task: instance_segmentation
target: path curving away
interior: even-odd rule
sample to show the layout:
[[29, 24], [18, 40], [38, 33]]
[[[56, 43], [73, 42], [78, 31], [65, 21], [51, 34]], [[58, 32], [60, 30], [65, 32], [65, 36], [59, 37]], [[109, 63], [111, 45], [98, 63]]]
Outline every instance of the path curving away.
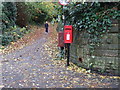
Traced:
[[[118, 83], [117, 79], [109, 79], [107, 78], [101, 79], [98, 74], [98, 76], [94, 75], [90, 76], [89, 74], [79, 73], [71, 70], [67, 70], [65, 66], [63, 65], [62, 64], [62, 68], [60, 64], [57, 65], [53, 63], [54, 62], [50, 60], [53, 58], [49, 56], [48, 53], [45, 48], [46, 42], [50, 42], [49, 36], [52, 35], [54, 27], [50, 27], [50, 31], [47, 35], [44, 31], [44, 29], [42, 29], [42, 35], [35, 40], [32, 44], [29, 44], [20, 49], [14, 51], [8, 54], [3, 54], [0, 58], [3, 58], [1, 64], [2, 62], [2, 78], [3, 78], [2, 82], [4, 86], [4, 88], [95, 88], [93, 87], [100, 88], [117, 88]], [[38, 29], [40, 30], [40, 26]], [[36, 34], [39, 33], [38, 31]]]

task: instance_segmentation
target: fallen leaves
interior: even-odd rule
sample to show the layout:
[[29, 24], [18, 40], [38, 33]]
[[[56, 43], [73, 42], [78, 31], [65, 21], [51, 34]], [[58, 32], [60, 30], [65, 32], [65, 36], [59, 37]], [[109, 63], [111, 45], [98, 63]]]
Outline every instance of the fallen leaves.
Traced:
[[[84, 75], [84, 77], [80, 76], [80, 78], [72, 78], [71, 82], [71, 84], [72, 82], [71, 86], [65, 86], [63, 83], [62, 87], [71, 88], [72, 86], [72, 85], [76, 85], [85, 87], [86, 86], [90, 88], [106, 87], [108, 87], [114, 82], [108, 83], [108, 82], [112, 80], [110, 79], [120, 79], [120, 77], [116, 76], [105, 76], [94, 73], [90, 73], [92, 72], [89, 70], [87, 70], [83, 68], [79, 67], [71, 62], [70, 61], [70, 66], [66, 67], [65, 67], [66, 63], [66, 59], [61, 60], [55, 56], [60, 53], [59, 52], [57, 45], [57, 39], [54, 38], [56, 37], [52, 37], [51, 41], [50, 42], [46, 42], [44, 46], [45, 46], [45, 50], [47, 51], [49, 56], [52, 57], [52, 60], [51, 60], [56, 67], [59, 66], [57, 67], [61, 67], [66, 68], [66, 71], [71, 70], [69, 71], [74, 71], [76, 73], [80, 73]], [[66, 80], [68, 80], [69, 77], [63, 76], [58, 78], [62, 78], [60, 80], [61, 84], [63, 81], [65, 84]], [[63, 71], [63, 73], [61, 70], [60, 74], [65, 75], [70, 73], [68, 71], [67, 73]], [[80, 83], [80, 81], [78, 80], [82, 80], [83, 82], [84, 83]], [[102, 81], [105, 80], [106, 80], [106, 82]]]
[[[26, 46], [31, 44], [35, 41], [42, 36], [43, 36], [44, 28], [40, 27], [39, 28], [38, 30], [38, 26], [30, 26], [32, 31], [30, 31], [32, 32], [27, 34], [22, 38], [20, 39], [16, 42], [11, 42], [11, 44], [6, 47], [2, 46], [2, 48], [3, 50], [0, 49], [0, 52], [1, 50], [3, 54], [7, 54], [13, 52], [14, 50], [18, 50], [21, 49]], [[39, 33], [38, 34], [38, 32], [39, 32]]]
[[13, 45], [16, 43], [14, 42], [9, 43]]
[[[23, 49], [21, 49], [22, 51], [18, 53], [14, 53], [13, 57], [9, 58], [9, 57], [5, 60], [7, 61], [8, 59], [8, 62], [4, 62], [4, 65], [8, 68], [4, 68], [3, 71], [5, 75], [6, 76], [2, 76], [5, 77], [3, 81], [8, 83], [4, 83], [8, 86], [5, 87], [14, 87], [15, 85], [18, 87], [38, 87], [57, 88], [73, 88], [80, 87], [84, 88], [87, 87], [92, 88], [109, 87], [113, 85], [118, 85], [118, 84], [116, 80], [119, 77], [108, 76], [104, 76], [92, 73], [90, 71], [83, 68], [81, 68], [70, 62], [70, 66], [66, 67], [66, 59], [62, 59], [61, 61], [58, 57], [56, 61], [56, 54], [60, 53], [59, 52], [57, 45], [57, 41], [55, 32], [51, 32], [53, 33], [49, 33], [47, 37], [46, 34], [44, 37], [46, 41], [46, 42], [41, 45], [41, 41], [40, 43], [34, 43], [34, 47], [32, 44], [29, 49], [24, 49], [27, 50], [26, 52], [22, 52], [25, 50]], [[50, 38], [46, 38], [48, 37], [50, 37]], [[39, 51], [36, 50], [40, 49], [39, 50]], [[36, 35], [35, 37], [37, 37]], [[37, 40], [39, 41], [41, 40]], [[5, 59], [5, 57], [3, 58]], [[42, 47], [44, 48], [41, 48]], [[13, 60], [10, 60], [11, 59]], [[14, 62], [11, 62], [12, 61]], [[17, 80], [14, 80], [15, 79]]]
[[110, 76], [110, 78], [115, 79], [120, 79], [120, 76]]

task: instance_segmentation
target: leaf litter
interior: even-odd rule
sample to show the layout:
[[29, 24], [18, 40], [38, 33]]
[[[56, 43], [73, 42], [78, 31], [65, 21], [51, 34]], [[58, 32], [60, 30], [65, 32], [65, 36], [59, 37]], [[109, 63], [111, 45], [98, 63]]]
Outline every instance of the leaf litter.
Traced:
[[[32, 61], [31, 62], [33, 63], [31, 64], [27, 62], [26, 63], [26, 59], [21, 59], [24, 58], [24, 55], [19, 55], [20, 58], [15, 58], [12, 60], [16, 61], [16, 65], [20, 65], [18, 67], [14, 66], [13, 62], [8, 62], [7, 64], [9, 68], [9, 71], [7, 71], [8, 69], [7, 68], [3, 68], [5, 73], [9, 74], [9, 76], [2, 76], [5, 78], [3, 79], [5, 87], [38, 87], [57, 88], [74, 88], [78, 87], [97, 88], [102, 88], [117, 87], [118, 85], [118, 79], [120, 79], [120, 77], [116, 76], [103, 76], [98, 74], [92, 73], [89, 71], [83, 68], [81, 68], [77, 66], [71, 62], [69, 67], [66, 67], [66, 59], [59, 60], [56, 56], [59, 52], [57, 45], [57, 32], [55, 30], [46, 36], [51, 38], [47, 38], [47, 42], [46, 42], [40, 47], [43, 47], [43, 49], [39, 49], [43, 52], [39, 54], [44, 55], [45, 55], [45, 57], [41, 57], [41, 59], [36, 59], [40, 61], [40, 62], [36, 63]], [[33, 41], [37, 40], [38, 38], [42, 37], [41, 34], [37, 35], [34, 36], [35, 33], [38, 32], [37, 30], [36, 32], [32, 33], [31, 38], [32, 36], [33, 40], [26, 40], [25, 43], [24, 45], [18, 46], [14, 48], [13, 47], [12, 45], [15, 45], [15, 43], [11, 43], [13, 44], [7, 49], [3, 50], [3, 54], [7, 54], [13, 50], [21, 49], [25, 47], [30, 45], [30, 43], [28, 45], [26, 42], [29, 41], [29, 42], [34, 43]], [[26, 54], [26, 56], [31, 56], [30, 55], [30, 53], [32, 58], [30, 59], [32, 60], [36, 58], [35, 54], [33, 54], [30, 52], [29, 51], [29, 55]], [[18, 80], [16, 81], [14, 80], [15, 78], [14, 72], [17, 72], [18, 76], [16, 76]], [[22, 69], [25, 68], [28, 67], [28, 69], [24, 70]], [[12, 63], [12, 66], [9, 67], [9, 63], [11, 65]], [[50, 63], [47, 62], [50, 61]], [[32, 77], [33, 79], [33, 80], [31, 79]], [[15, 54], [14, 57], [16, 56]], [[37, 53], [36, 51], [35, 53]], [[21, 79], [18, 79], [19, 78]]]

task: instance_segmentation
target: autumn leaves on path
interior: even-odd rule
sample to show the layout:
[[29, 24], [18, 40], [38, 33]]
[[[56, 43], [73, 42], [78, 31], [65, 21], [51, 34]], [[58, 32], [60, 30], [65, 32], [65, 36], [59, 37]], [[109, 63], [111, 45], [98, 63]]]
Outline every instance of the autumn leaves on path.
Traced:
[[2, 57], [2, 78], [3, 78], [2, 82], [5, 88], [95, 88], [93, 87], [100, 88], [104, 88], [117, 87], [118, 83], [118, 82], [117, 78], [111, 78], [106, 76], [102, 76], [85, 72], [85, 70], [83, 69], [79, 70], [79, 72], [77, 72], [78, 68], [73, 65], [72, 62], [70, 67], [67, 67], [65, 66], [66, 62], [65, 60], [54, 60], [55, 57], [56, 59], [56, 54], [58, 53], [57, 40], [57, 34], [56, 29], [55, 31], [56, 26], [50, 26], [49, 33], [45, 33], [44, 31], [44, 27], [39, 27], [33, 26], [35, 27], [30, 28], [34, 30], [33, 32], [27, 35], [22, 39], [17, 42], [12, 44], [8, 49], [4, 50], [2, 56], [1, 55], [0, 58]]

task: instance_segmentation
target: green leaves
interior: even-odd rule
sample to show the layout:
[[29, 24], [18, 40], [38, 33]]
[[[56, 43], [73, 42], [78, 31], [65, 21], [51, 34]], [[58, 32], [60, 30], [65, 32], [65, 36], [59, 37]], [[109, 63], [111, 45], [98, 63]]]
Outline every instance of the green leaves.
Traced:
[[28, 8], [27, 8], [26, 12], [30, 14], [28, 15], [31, 17], [29, 17], [32, 23], [33, 20], [33, 22], [42, 24], [47, 20], [51, 20], [52, 18], [57, 16], [57, 14], [58, 14], [56, 9], [54, 9], [58, 6], [51, 2], [27, 2], [25, 3]]
[[30, 32], [30, 30], [26, 30], [26, 28], [13, 27], [8, 29], [7, 29], [6, 33], [5, 31], [4, 34], [0, 36], [0, 37], [2, 41], [2, 45], [5, 46], [6, 46], [12, 42], [13, 42], [19, 39], [23, 36], [25, 36], [23, 35]]
[[8, 28], [12, 26], [15, 26], [16, 16], [17, 10], [16, 6], [14, 2], [3, 2], [2, 5], [2, 15], [1, 13], [2, 17], [2, 30], [6, 30], [4, 29]]
[[[85, 4], [79, 3], [72, 3], [65, 7], [67, 9], [64, 9], [66, 17], [67, 24], [70, 25], [74, 25], [72, 26], [76, 29], [74, 30], [84, 31], [88, 31], [86, 32], [90, 34], [90, 36], [95, 36], [92, 38], [90, 39], [96, 39], [92, 41], [95, 41], [96, 43], [97, 39], [98, 38], [99, 38], [109, 30], [111, 29], [111, 19], [118, 19], [120, 16], [120, 11], [116, 9], [116, 3], [113, 3], [112, 5], [109, 3], [97, 3], [93, 2], [91, 3], [83, 3]], [[110, 5], [112, 6], [109, 6]]]

